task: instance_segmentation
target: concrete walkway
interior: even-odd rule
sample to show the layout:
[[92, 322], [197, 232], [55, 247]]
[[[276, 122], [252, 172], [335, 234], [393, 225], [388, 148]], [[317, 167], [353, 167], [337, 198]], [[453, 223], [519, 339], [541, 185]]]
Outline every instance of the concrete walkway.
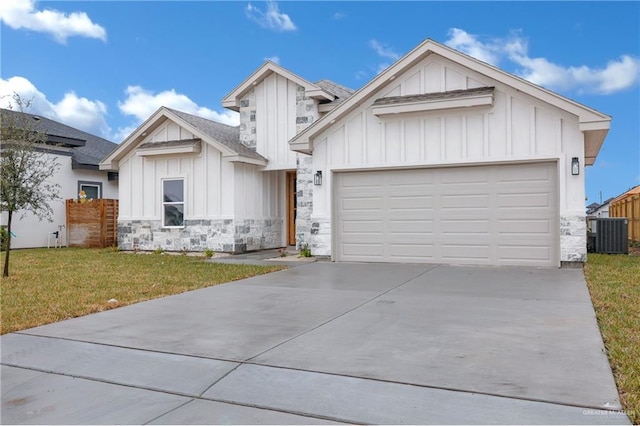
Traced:
[[331, 423], [438, 424], [629, 424], [628, 417], [618, 412], [620, 404], [581, 270], [373, 264], [344, 264], [317, 262], [275, 273], [168, 297], [2, 336], [2, 423], [91, 424], [326, 424]]

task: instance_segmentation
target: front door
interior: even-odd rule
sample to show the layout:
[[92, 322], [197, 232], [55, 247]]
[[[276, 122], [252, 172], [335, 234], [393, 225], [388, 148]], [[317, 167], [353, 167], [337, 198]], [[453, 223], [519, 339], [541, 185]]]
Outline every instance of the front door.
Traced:
[[286, 192], [287, 206], [287, 244], [290, 246], [296, 246], [296, 238], [295, 225], [297, 204], [296, 187], [296, 172], [287, 172], [286, 175], [287, 188]]

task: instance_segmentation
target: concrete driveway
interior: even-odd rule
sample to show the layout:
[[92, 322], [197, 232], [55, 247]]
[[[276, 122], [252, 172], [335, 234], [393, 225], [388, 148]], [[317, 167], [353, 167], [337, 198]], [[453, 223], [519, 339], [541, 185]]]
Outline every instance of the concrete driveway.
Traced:
[[397, 424], [501, 424], [602, 424], [630, 422], [619, 410], [620, 404], [581, 270], [562, 269], [467, 267], [429, 265], [347, 264], [317, 262], [288, 270], [151, 301], [2, 336], [2, 423], [91, 424], [258, 424], [372, 423]]

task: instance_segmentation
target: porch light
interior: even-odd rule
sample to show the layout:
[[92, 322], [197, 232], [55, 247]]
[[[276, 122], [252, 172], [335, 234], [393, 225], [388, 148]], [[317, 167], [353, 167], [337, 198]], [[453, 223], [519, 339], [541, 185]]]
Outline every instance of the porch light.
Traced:
[[580, 172], [579, 161], [578, 157], [574, 157], [572, 158], [571, 167], [571, 171], [572, 175], [579, 175]]
[[321, 185], [322, 185], [322, 171], [318, 170], [314, 175], [314, 185], [318, 186]]

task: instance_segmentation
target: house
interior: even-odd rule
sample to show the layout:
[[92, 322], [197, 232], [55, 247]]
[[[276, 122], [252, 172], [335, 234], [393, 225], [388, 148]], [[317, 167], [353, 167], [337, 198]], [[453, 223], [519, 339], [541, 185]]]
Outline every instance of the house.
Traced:
[[[16, 212], [13, 217], [12, 227], [13, 237], [11, 243], [13, 248], [23, 248], [46, 247], [50, 244], [54, 245], [54, 237], [52, 233], [57, 232], [59, 237], [58, 244], [66, 245], [66, 216], [64, 199], [77, 198], [80, 191], [85, 191], [87, 198], [118, 198], [118, 190], [117, 173], [99, 170], [99, 162], [118, 146], [114, 143], [42, 116], [9, 110], [1, 109], [2, 120], [8, 119], [19, 124], [23, 119], [34, 120], [34, 130], [45, 134], [49, 154], [55, 156], [60, 168], [51, 178], [51, 182], [59, 185], [60, 198], [49, 203], [53, 210], [52, 222], [41, 220], [29, 212], [21, 218], [22, 212]], [[4, 211], [0, 217], [0, 223], [6, 226], [7, 216]]]
[[609, 209], [610, 203], [615, 199], [612, 197], [603, 202], [602, 204], [594, 203], [590, 204], [587, 208], [587, 217], [596, 217], [609, 218]]
[[221, 105], [240, 113], [240, 127], [234, 128], [161, 107], [100, 164], [102, 169], [120, 172], [119, 238], [121, 249], [210, 249], [234, 252], [284, 246], [288, 244], [309, 245], [314, 255], [328, 256], [337, 261], [454, 263], [458, 264], [554, 266], [586, 260], [585, 190], [584, 167], [593, 164], [608, 131], [611, 117], [428, 39], [355, 92], [327, 80], [312, 83], [274, 63], [266, 62], [224, 97]]

